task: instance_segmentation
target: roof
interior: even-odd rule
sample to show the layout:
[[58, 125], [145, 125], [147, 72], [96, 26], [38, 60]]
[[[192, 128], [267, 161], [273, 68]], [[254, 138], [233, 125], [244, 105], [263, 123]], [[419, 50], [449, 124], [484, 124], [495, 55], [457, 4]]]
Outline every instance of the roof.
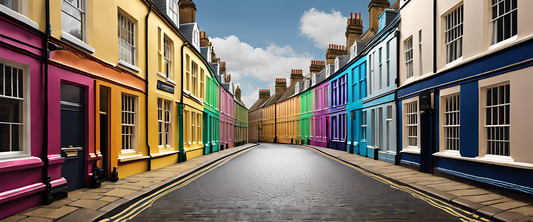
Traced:
[[293, 84], [291, 84], [285, 91], [283, 95], [277, 100], [279, 101], [283, 101], [293, 96], [295, 93], [296, 84], [299, 84], [297, 83]]
[[253, 104], [249, 110], [250, 112], [254, 111], [263, 107], [263, 105], [272, 97], [266, 97], [264, 98], [260, 98]]
[[[281, 93], [274, 93], [274, 94], [270, 99], [264, 106], [268, 106], [274, 104], [278, 101], [280, 100], [280, 98], [284, 95]], [[284, 91], [284, 92], [285, 93], [287, 90]]]

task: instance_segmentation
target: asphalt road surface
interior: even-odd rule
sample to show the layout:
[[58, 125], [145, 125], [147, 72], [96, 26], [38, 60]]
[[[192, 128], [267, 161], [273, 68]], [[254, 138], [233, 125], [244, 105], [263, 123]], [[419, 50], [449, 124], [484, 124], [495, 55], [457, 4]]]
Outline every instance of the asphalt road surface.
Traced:
[[129, 221], [284, 221], [288, 220], [307, 221], [460, 221], [460, 219], [437, 206], [433, 205], [411, 193], [396, 188], [337, 161], [329, 158], [311, 149], [298, 146], [275, 144], [261, 144], [222, 163], [176, 189], [166, 194], [154, 199], [153, 203]]

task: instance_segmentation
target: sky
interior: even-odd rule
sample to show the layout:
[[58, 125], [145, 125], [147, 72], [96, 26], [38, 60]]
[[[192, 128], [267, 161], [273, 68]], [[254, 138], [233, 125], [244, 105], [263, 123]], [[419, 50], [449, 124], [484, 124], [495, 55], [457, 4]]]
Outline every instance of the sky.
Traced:
[[206, 31], [214, 47], [217, 57], [226, 62], [226, 73], [231, 74], [232, 82], [240, 87], [242, 91], [242, 100], [249, 109], [258, 98], [259, 89], [270, 89], [273, 95], [275, 78], [287, 78], [288, 85], [291, 69], [302, 69], [304, 74], [308, 74], [311, 60], [318, 60], [325, 61], [325, 54], [329, 44], [345, 45], [346, 41], [345, 35], [347, 20], [351, 12], [362, 14], [364, 30], [368, 28], [368, 8], [369, 0], [254, 0], [194, 0], [197, 9], [196, 19], [201, 31]]

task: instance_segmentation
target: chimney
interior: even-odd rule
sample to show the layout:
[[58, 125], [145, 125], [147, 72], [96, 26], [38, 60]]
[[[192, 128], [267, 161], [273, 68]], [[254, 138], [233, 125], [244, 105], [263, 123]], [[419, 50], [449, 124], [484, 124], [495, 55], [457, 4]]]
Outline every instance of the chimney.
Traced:
[[231, 81], [231, 74], [227, 74], [226, 76], [225, 74], [225, 82], [228, 83]]
[[325, 67], [325, 61], [312, 60], [311, 62], [310, 69], [310, 76], [311, 76], [316, 73], [320, 73]]
[[196, 6], [192, 0], [180, 0], [179, 3], [179, 20], [180, 24], [190, 23], [194, 23], [195, 21]]
[[[225, 76], [226, 72], [226, 62], [222, 62], [221, 60], [220, 65], [220, 70], [221, 74], [224, 74]], [[225, 81], [228, 82], [230, 81]]]
[[300, 69], [293, 69], [291, 70], [290, 81], [290, 86], [292, 86], [296, 84], [298, 82], [303, 80], [303, 71]]
[[283, 94], [285, 91], [287, 87], [286, 83], [286, 79], [284, 78], [276, 78], [275, 87], [275, 92], [276, 94], [280, 93], [278, 94]]
[[216, 63], [220, 62], [220, 59], [218, 58], [216, 58], [216, 54], [215, 51], [214, 46], [210, 46], [212, 47], [211, 53], [211, 57], [212, 59], [211, 63]]
[[347, 22], [347, 26], [345, 34], [346, 38], [346, 45], [347, 49], [351, 49], [350, 48], [354, 43], [356, 41], [360, 40], [360, 38], [363, 33], [363, 22], [360, 13], [351, 13], [349, 18]]
[[259, 98], [270, 98], [270, 89], [260, 89], [259, 92]]
[[235, 90], [235, 96], [240, 102], [241, 100], [241, 91], [238, 85], [237, 86]]
[[336, 57], [339, 56], [343, 55], [348, 54], [348, 52], [345, 47], [346, 46], [330, 44], [326, 54], [326, 65], [334, 64], [335, 60]]
[[205, 31], [200, 31], [200, 47], [208, 47], [210, 44], [208, 36]]
[[371, 0], [368, 6], [369, 16], [369, 29], [374, 30], [374, 33], [377, 33], [379, 29], [379, 22], [378, 18], [384, 10], [390, 7], [390, 4], [388, 0]]

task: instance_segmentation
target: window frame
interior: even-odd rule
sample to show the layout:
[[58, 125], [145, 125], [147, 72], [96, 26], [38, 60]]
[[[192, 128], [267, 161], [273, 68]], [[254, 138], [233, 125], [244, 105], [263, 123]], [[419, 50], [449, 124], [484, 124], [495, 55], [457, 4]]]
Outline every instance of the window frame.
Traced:
[[[510, 32], [509, 37], [505, 38], [505, 34], [501, 34], [503, 35], [502, 39], [498, 41], [497, 31], [494, 30], [494, 26], [498, 26], [498, 25], [494, 23], [500, 19], [502, 19], [502, 27], [504, 22], [503, 23], [504, 16], [510, 15], [511, 19], [513, 15], [512, 13], [516, 13], [514, 15], [516, 15], [515, 22], [518, 23], [518, 16], [517, 14], [518, 8], [517, 6], [509, 11], [505, 11], [505, 7], [504, 6], [504, 11], [502, 15], [497, 15], [495, 19], [493, 14], [495, 10], [496, 12], [500, 11], [498, 9], [494, 10], [491, 9], [496, 6], [497, 8], [500, 3], [506, 4], [505, 3], [505, 1], [510, 1], [509, 5], [511, 5], [512, 1], [513, 0], [496, 0], [498, 1], [494, 6], [490, 1], [489, 4], [489, 19], [490, 17], [489, 26], [489, 35], [490, 46], [500, 45], [499, 44], [499, 43], [503, 43], [507, 41], [507, 40], [511, 41], [516, 38], [517, 34], [518, 24], [516, 24], [516, 30], [514, 30], [516, 32], [513, 36], [513, 30], [511, 29]], [[510, 23], [512, 28], [513, 27], [512, 20], [512, 18]], [[503, 30], [504, 33], [507, 30]]]
[[[439, 151], [451, 155], [460, 156], [460, 97], [460, 86], [454, 86], [440, 91], [439, 104], [440, 102], [439, 119]], [[456, 127], [456, 131], [457, 138], [452, 138], [452, 140], [457, 140], [453, 146], [457, 148], [449, 149], [447, 143], [447, 128], [451, 128]], [[452, 116], [452, 117], [457, 119], [457, 121], [451, 121], [459, 124], [447, 124], [446, 115]], [[454, 104], [452, 102], [456, 102], [455, 110], [452, 106], [449, 110], [446, 104]], [[452, 99], [452, 101], [447, 101], [448, 99]], [[457, 100], [453, 101], [453, 100], [454, 97]], [[451, 129], [452, 131], [455, 129]], [[455, 116], [453, 115], [458, 114]]]
[[[464, 30], [463, 32], [464, 24], [464, 5], [460, 4], [459, 6], [455, 7], [443, 16], [443, 35], [444, 39], [443, 46], [445, 49], [445, 64], [449, 64], [462, 59], [463, 49], [463, 40]], [[449, 38], [453, 37], [453, 39]]]
[[[496, 159], [508, 160], [512, 160], [511, 151], [512, 151], [511, 146], [511, 119], [512, 115], [510, 115], [511, 109], [511, 105], [510, 101], [511, 97], [511, 85], [510, 81], [503, 81], [495, 84], [484, 86], [480, 89], [480, 126], [481, 127], [480, 132], [481, 139], [480, 144], [480, 156]], [[509, 102], [505, 104], [496, 104], [497, 107], [492, 106], [488, 108], [497, 108], [500, 106], [508, 106], [508, 113], [507, 111], [508, 119], [507, 117], [508, 124], [504, 124], [499, 127], [508, 127], [508, 137], [509, 137], [507, 141], [508, 145], [508, 155], [504, 155], [492, 154], [488, 152], [489, 148], [487, 143], [489, 142], [487, 131], [488, 126], [493, 126], [487, 124], [486, 110], [487, 108], [487, 90], [502, 87], [509, 86], [509, 92], [508, 96]], [[500, 125], [495, 125], [496, 128]], [[505, 111], [505, 107], [503, 110]]]
[[[402, 148], [403, 148], [401, 152], [407, 152], [420, 153], [420, 146], [419, 148], [420, 140], [420, 129], [419, 125], [420, 121], [419, 102], [418, 97], [415, 97], [402, 101], [402, 133], [403, 143]], [[416, 126], [416, 136], [414, 136], [416, 139], [416, 146], [414, 146], [409, 143], [409, 137], [414, 138], [409, 135], [409, 127]], [[407, 115], [411, 115], [411, 117], [415, 117], [414, 120], [416, 120], [416, 124], [409, 124], [408, 121], [409, 116]], [[408, 112], [408, 105], [415, 105], [413, 106], [416, 110]]]
[[410, 36], [404, 42], [405, 51], [404, 52], [405, 57], [406, 75], [407, 78], [406, 79], [408, 80], [414, 77], [413, 62], [414, 58], [413, 53], [413, 38], [414, 37]]
[[[87, 43], [87, 1], [85, 0], [77, 0], [82, 2], [80, 4], [81, 7], [77, 7], [65, 0], [63, 0], [60, 2], [67, 4], [80, 12], [81, 16], [81, 23], [80, 27], [81, 35], [81, 39], [71, 34], [67, 31], [67, 32], [63, 30], [63, 24], [61, 29], [63, 33], [65, 33], [81, 41], [82, 42]], [[61, 9], [62, 14], [61, 15], [61, 21], [63, 22], [63, 13], [67, 14], [68, 16], [72, 17], [71, 15], [65, 12]]]
[[173, 62], [173, 56], [174, 58], [173, 51], [173, 41], [166, 35], [164, 35], [163, 40], [163, 46], [164, 70], [164, 74], [168, 79], [172, 79], [174, 77]]
[[[135, 66], [137, 61], [136, 54], [137, 53], [136, 48], [136, 28], [137, 26], [135, 20], [125, 13], [120, 10], [117, 14], [118, 22], [117, 20], [118, 26], [118, 34], [119, 60]], [[131, 48], [131, 52], [129, 53], [131, 57], [131, 61], [128, 61], [128, 59], [121, 56], [128, 51], [121, 45], [125, 44]], [[125, 32], [130, 32], [127, 39], [131, 39], [131, 42], [125, 39], [121, 34]], [[122, 25], [131, 26], [131, 30], [130, 30]], [[121, 25], [121, 17], [124, 21]]]
[[[138, 147], [137, 144], [137, 138], [138, 132], [137, 134], [138, 125], [136, 124], [138, 121], [138, 117], [137, 113], [138, 107], [138, 98], [137, 96], [125, 93], [122, 93], [121, 98], [121, 115], [122, 113], [121, 124], [122, 129], [121, 132], [122, 134], [121, 153], [129, 153], [136, 152]], [[131, 132], [124, 132], [124, 128], [129, 128]], [[129, 100], [129, 104], [125, 104], [125, 99]], [[125, 143], [128, 139], [129, 136], [129, 144], [125, 145]], [[127, 115], [129, 119], [128, 123], [128, 119], [124, 119]]]
[[[21, 97], [5, 96], [5, 92], [0, 92], [4, 95], [0, 95], [1, 98], [12, 100], [19, 100], [19, 122], [17, 125], [21, 126], [21, 129], [19, 129], [19, 146], [18, 150], [14, 151], [0, 152], [0, 161], [4, 159], [18, 158], [22, 157], [26, 157], [31, 155], [31, 111], [30, 107], [31, 105], [31, 87], [27, 86], [30, 82], [29, 67], [26, 65], [14, 62], [1, 58], [0, 59], [0, 63], [3, 67], [2, 68], [2, 78], [5, 83], [5, 69], [7, 65], [13, 69], [17, 69], [20, 77], [17, 77], [17, 82], [22, 76], [22, 84], [18, 83], [16, 88], [21, 91], [17, 93], [19, 96], [22, 91], [22, 99]], [[3, 91], [7, 88], [1, 82]], [[12, 76], [11, 78], [12, 82], [14, 81]], [[9, 148], [12, 150], [12, 147]]]

